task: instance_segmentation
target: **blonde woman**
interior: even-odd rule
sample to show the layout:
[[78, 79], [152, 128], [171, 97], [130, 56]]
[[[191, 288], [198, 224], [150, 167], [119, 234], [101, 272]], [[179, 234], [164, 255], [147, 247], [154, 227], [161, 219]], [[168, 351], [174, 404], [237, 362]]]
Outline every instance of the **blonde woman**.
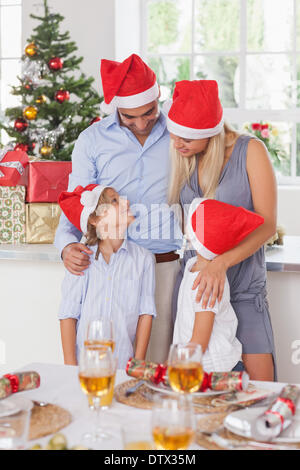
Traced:
[[[276, 183], [272, 166], [265, 146], [257, 140], [247, 135], [241, 135], [224, 122], [222, 106], [219, 99], [217, 82], [208, 80], [198, 81], [184, 81], [176, 83], [171, 107], [168, 112], [167, 123], [171, 138], [172, 169], [169, 188], [169, 204], [181, 203], [186, 216], [189, 205], [194, 198], [212, 198], [256, 212], [264, 218], [264, 223], [250, 234], [234, 248], [206, 263], [197, 276], [192, 289], [198, 288], [196, 301], [201, 303], [203, 308], [212, 307], [222, 298], [226, 274], [229, 282], [231, 302], [238, 319], [237, 337], [243, 345], [243, 362], [252, 380], [276, 380], [275, 353], [273, 335], [266, 294], [266, 271], [264, 255], [264, 243], [276, 232], [276, 212], [277, 202]], [[175, 287], [173, 305], [177, 305], [177, 296], [185, 264], [190, 257], [195, 256], [195, 252], [187, 250], [184, 256], [184, 262]]]

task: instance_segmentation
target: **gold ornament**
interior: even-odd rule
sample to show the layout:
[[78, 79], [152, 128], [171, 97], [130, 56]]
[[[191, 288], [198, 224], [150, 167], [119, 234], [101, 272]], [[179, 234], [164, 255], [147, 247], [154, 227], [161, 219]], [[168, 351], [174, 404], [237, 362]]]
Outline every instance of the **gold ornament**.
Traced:
[[52, 151], [52, 147], [46, 144], [44, 144], [40, 149], [39, 151], [40, 153], [43, 157], [47, 157], [51, 155]]
[[36, 45], [33, 43], [31, 43], [27, 45], [25, 49], [25, 54], [29, 57], [34, 57], [32, 56], [36, 55], [37, 51]]
[[32, 106], [28, 106], [24, 109], [23, 114], [24, 118], [28, 120], [32, 120], [36, 119], [37, 113], [38, 111], [36, 107]]
[[42, 104], [46, 103], [47, 99], [45, 95], [41, 95], [34, 101], [38, 104]]

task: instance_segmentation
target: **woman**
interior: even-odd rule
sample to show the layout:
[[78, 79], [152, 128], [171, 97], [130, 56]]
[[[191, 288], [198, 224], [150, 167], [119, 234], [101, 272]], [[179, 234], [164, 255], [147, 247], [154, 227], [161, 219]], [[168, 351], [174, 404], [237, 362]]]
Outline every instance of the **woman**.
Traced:
[[[215, 81], [201, 80], [197, 81], [184, 81], [176, 83], [172, 104], [168, 113], [167, 124], [172, 140], [172, 171], [169, 190], [169, 204], [181, 202], [185, 215], [189, 205], [195, 197], [214, 198], [223, 202], [237, 206], [241, 206], [264, 217], [265, 222], [234, 248], [206, 263], [206, 267], [201, 269], [192, 288], [198, 287], [197, 301], [201, 301], [203, 308], [213, 307], [216, 301], [222, 298], [226, 273], [230, 284], [231, 303], [236, 313], [238, 320], [237, 336], [243, 346], [243, 362], [252, 380], [272, 380], [276, 379], [275, 356], [273, 335], [266, 297], [266, 271], [264, 255], [264, 243], [276, 232], [276, 213], [277, 201], [276, 182], [271, 162], [265, 147], [261, 142], [247, 135], [240, 135], [224, 122], [222, 108], [218, 95], [218, 86]], [[196, 253], [190, 250], [185, 252], [183, 265], [175, 286], [173, 306], [176, 306], [178, 291], [186, 261]]]

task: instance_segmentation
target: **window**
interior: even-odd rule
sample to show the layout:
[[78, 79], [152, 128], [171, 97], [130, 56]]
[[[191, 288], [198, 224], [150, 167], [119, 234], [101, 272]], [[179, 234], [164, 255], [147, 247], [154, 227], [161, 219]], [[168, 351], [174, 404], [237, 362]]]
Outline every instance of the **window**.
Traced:
[[143, 0], [141, 9], [142, 55], [156, 73], [165, 99], [170, 95], [175, 81], [186, 79], [215, 79], [219, 82], [221, 100], [225, 109], [225, 118], [230, 122], [236, 124], [241, 129], [245, 123], [266, 121], [278, 128], [280, 141], [288, 157], [276, 170], [279, 183], [300, 184], [300, 0], [220, 0]]
[[[0, 119], [4, 119], [4, 113], [6, 108], [18, 105], [20, 98], [15, 96], [10, 93], [12, 85], [18, 85], [19, 83], [17, 76], [21, 76], [21, 64], [20, 59], [22, 52], [22, 48], [21, 27], [22, 23], [21, 12], [22, 14], [21, 0], [0, 0]], [[3, 132], [2, 139], [2, 143], [6, 143], [7, 135], [6, 137]]]

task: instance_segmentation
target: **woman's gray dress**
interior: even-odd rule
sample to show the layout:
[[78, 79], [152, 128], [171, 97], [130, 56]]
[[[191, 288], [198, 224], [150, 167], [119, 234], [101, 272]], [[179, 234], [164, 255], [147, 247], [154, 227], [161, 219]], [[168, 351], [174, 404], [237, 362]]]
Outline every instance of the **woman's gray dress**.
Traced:
[[[258, 251], [243, 261], [227, 270], [227, 275], [230, 287], [231, 303], [236, 313], [238, 320], [237, 338], [241, 341], [244, 354], [254, 354], [269, 353], [273, 354], [276, 380], [275, 352], [273, 334], [266, 295], [266, 269], [263, 245]], [[235, 206], [241, 206], [253, 212], [254, 210], [246, 166], [247, 150], [250, 136], [243, 135], [238, 138], [231, 156], [222, 172], [216, 192], [216, 199]], [[181, 191], [180, 198], [181, 205], [185, 208], [185, 216], [189, 205], [194, 198], [203, 197], [201, 189], [198, 183], [198, 163], [191, 177], [190, 185], [186, 184]], [[195, 256], [195, 251], [188, 250], [185, 253], [181, 269], [176, 280], [173, 301], [173, 314], [175, 319], [178, 293], [186, 262], [190, 257]]]

